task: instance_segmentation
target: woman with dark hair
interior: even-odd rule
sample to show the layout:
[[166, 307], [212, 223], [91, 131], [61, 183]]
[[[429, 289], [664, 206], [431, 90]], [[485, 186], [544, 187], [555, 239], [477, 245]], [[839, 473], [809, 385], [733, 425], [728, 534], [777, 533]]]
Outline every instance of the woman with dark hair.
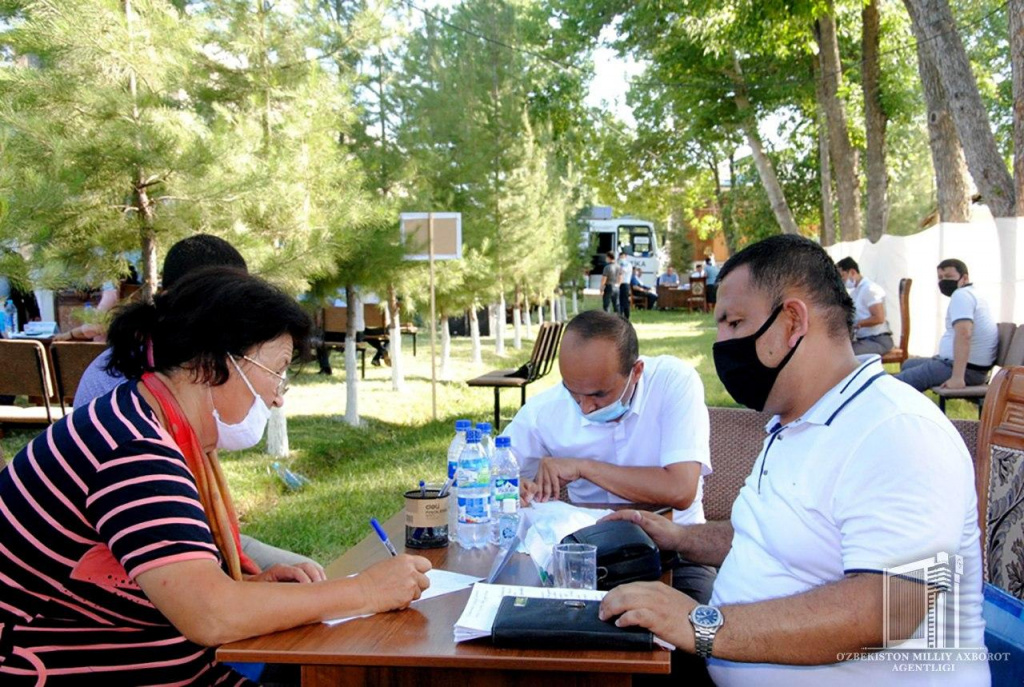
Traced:
[[235, 269], [213, 268], [198, 272], [147, 304], [135, 304], [121, 311], [108, 331], [112, 363], [129, 381], [53, 425], [21, 451], [0, 475], [0, 681], [5, 685], [92, 682], [115, 684], [244, 684], [248, 681], [214, 661], [214, 645], [331, 618], [406, 607], [427, 587], [428, 560], [404, 555], [381, 562], [352, 578], [322, 582], [316, 570], [282, 564], [261, 572], [240, 550], [237, 519], [216, 456], [216, 448], [246, 448], [260, 441], [272, 405], [281, 405], [287, 387], [286, 370], [295, 349], [305, 345], [310, 319], [292, 298], [262, 280]]

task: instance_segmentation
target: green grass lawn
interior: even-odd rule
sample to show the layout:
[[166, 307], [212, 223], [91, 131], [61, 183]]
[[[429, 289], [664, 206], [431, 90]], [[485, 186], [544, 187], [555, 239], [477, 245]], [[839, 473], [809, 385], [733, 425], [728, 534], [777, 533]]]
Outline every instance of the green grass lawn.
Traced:
[[[333, 356], [334, 376], [317, 376], [315, 366], [309, 366], [295, 378], [286, 400], [290, 443], [293, 452], [286, 464], [309, 477], [313, 483], [299, 492], [289, 492], [269, 470], [272, 458], [258, 450], [224, 454], [222, 458], [245, 532], [262, 540], [328, 562], [369, 533], [369, 517], [387, 518], [401, 507], [402, 491], [415, 487], [420, 479], [439, 482], [446, 474], [446, 453], [455, 418], [467, 417], [479, 421], [492, 419], [493, 393], [490, 389], [470, 389], [463, 381], [499, 367], [517, 367], [529, 358], [532, 340], [525, 341], [521, 351], [512, 349], [511, 332], [506, 340], [507, 356], [495, 356], [493, 338], [483, 340], [483, 365], [472, 365], [469, 338], [453, 339], [449, 380], [437, 383], [438, 420], [431, 419], [429, 338], [421, 334], [415, 359], [407, 337], [403, 349], [407, 388], [402, 394], [391, 390], [390, 369], [367, 366], [366, 380], [360, 383], [359, 401], [363, 424], [355, 428], [344, 423], [345, 401], [344, 365], [340, 353]], [[716, 334], [711, 314], [641, 311], [633, 313], [642, 355], [675, 355], [695, 366], [703, 381], [708, 405], [735, 406], [716, 376], [710, 350]], [[11, 431], [0, 441], [9, 459], [35, 435], [30, 431]], [[502, 392], [503, 424], [509, 421], [519, 405], [518, 389]], [[557, 365], [547, 377], [528, 387], [528, 397], [560, 382]], [[975, 406], [957, 401], [950, 403], [951, 417], [977, 418]]]

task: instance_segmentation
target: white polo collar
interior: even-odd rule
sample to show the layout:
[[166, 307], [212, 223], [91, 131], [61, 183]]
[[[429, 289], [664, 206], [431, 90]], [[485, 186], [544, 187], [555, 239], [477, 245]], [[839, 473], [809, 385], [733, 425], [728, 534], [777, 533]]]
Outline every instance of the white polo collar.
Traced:
[[881, 357], [876, 354], [858, 355], [859, 366], [825, 394], [809, 409], [799, 417], [784, 426], [780, 424], [779, 416], [775, 415], [765, 426], [765, 431], [770, 434], [786, 427], [793, 427], [806, 423], [828, 426], [845, 407], [851, 401], [881, 376], [887, 374], [881, 363]]

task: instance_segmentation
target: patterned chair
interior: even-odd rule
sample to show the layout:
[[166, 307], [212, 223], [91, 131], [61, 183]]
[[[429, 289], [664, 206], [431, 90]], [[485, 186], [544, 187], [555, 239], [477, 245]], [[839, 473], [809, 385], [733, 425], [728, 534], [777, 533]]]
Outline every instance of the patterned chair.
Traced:
[[983, 408], [978, 444], [978, 455], [976, 463], [976, 482], [979, 504], [979, 523], [981, 527], [985, 580], [1024, 601], [1024, 367], [1006, 367], [999, 372], [990, 384]]

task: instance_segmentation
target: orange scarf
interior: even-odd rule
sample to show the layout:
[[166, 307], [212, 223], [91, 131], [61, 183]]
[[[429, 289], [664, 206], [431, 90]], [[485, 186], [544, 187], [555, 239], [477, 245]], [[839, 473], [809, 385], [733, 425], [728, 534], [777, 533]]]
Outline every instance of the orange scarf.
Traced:
[[170, 390], [155, 374], [148, 372], [143, 374], [141, 381], [157, 400], [168, 424], [168, 429], [185, 458], [187, 466], [193, 475], [198, 489], [200, 501], [206, 514], [214, 541], [232, 578], [241, 580], [243, 574], [257, 574], [261, 570], [250, 558], [243, 553], [240, 541], [238, 520], [225, 479], [215, 452], [206, 453], [202, 449], [197, 436]]

